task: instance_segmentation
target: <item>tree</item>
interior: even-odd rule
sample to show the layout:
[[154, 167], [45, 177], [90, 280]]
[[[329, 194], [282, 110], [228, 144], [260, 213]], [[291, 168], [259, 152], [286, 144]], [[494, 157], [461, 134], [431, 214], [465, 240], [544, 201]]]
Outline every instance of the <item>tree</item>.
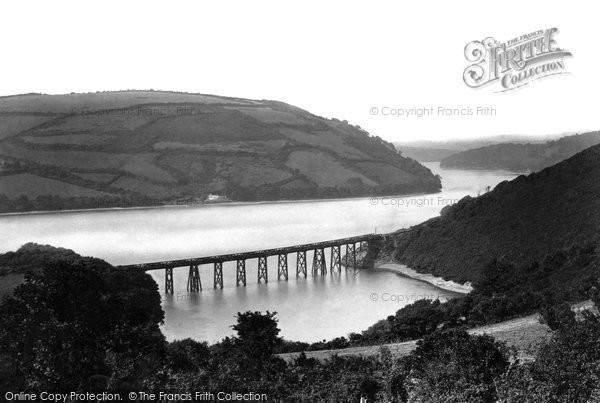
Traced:
[[564, 326], [560, 326], [551, 340], [541, 345], [533, 367], [533, 379], [546, 385], [556, 402], [581, 402], [598, 401], [592, 399], [600, 397], [600, 316], [591, 312], [584, 312], [582, 320], [566, 322]]
[[565, 329], [575, 325], [576, 321], [575, 315], [568, 303], [562, 303], [557, 305], [543, 308], [540, 313], [541, 314], [541, 318], [540, 322], [547, 325], [550, 329], [555, 331], [561, 329]]
[[247, 311], [246, 313], [237, 313], [237, 324], [231, 327], [237, 332], [237, 338], [235, 343], [249, 359], [258, 361], [259, 362], [269, 358], [274, 354], [278, 346], [281, 344], [282, 340], [278, 335], [280, 331], [275, 318], [276, 312], [263, 314], [260, 312], [255, 312]]
[[[511, 369], [503, 378], [498, 387], [500, 401], [509, 402], [533, 402], [542, 401], [572, 403], [600, 401], [600, 315], [594, 310], [586, 310], [576, 316], [567, 303], [545, 308], [542, 312], [542, 321], [548, 324], [555, 332], [551, 338], [540, 345], [534, 361]], [[596, 287], [592, 287], [589, 293], [593, 302], [598, 306], [598, 292]]]
[[227, 337], [220, 342], [210, 347], [211, 357], [207, 370], [210, 375], [210, 389], [216, 391], [226, 390], [236, 384], [236, 391], [241, 392], [246, 391], [266, 393], [273, 398], [280, 396], [278, 381], [287, 368], [284, 361], [274, 355], [283, 341], [278, 335], [280, 331], [275, 318], [276, 313], [248, 312], [237, 314], [237, 323], [231, 327], [238, 333], [235, 337]]
[[182, 340], [177, 340], [168, 344], [167, 346], [166, 355], [167, 366], [174, 372], [187, 372], [196, 373], [208, 364], [210, 357], [210, 351], [206, 342], [198, 342], [189, 338]]
[[406, 365], [411, 372], [412, 384], [407, 386], [408, 393], [416, 401], [426, 401], [463, 402], [473, 401], [482, 402], [495, 402], [496, 397], [494, 381], [499, 375], [503, 374], [508, 366], [508, 360], [506, 347], [487, 335], [470, 336], [466, 331], [457, 329], [434, 332], [417, 343], [417, 348], [406, 360]]
[[39, 272], [26, 274], [24, 283], [16, 288], [12, 296], [5, 298], [0, 304], [0, 316], [3, 326], [0, 332], [0, 350], [3, 356], [11, 364], [10, 386], [35, 389], [86, 390], [97, 384], [97, 379], [102, 379], [101, 388], [119, 388], [125, 385], [137, 385], [153, 376], [164, 352], [164, 338], [158, 326], [164, 318], [156, 283], [146, 274], [140, 271], [120, 271], [100, 259], [80, 258], [74, 261], [52, 260], [47, 262]]

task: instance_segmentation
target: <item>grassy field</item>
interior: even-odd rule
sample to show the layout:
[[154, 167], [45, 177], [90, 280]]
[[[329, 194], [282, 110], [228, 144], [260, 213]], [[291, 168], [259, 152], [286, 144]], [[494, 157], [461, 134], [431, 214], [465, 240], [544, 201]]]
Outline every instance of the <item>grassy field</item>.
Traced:
[[303, 169], [303, 173], [311, 180], [321, 186], [335, 186], [339, 184], [346, 184], [351, 178], [360, 178], [365, 183], [369, 185], [375, 184], [375, 182], [363, 175], [353, 170], [346, 167], [339, 161], [327, 154], [319, 152], [307, 151], [295, 151], [289, 155], [286, 165], [293, 169]]
[[[497, 340], [505, 343], [509, 346], [516, 348], [521, 357], [525, 359], [532, 357], [540, 344], [551, 336], [552, 332], [546, 325], [540, 323], [538, 314], [534, 314], [523, 317], [471, 329], [467, 332], [474, 335], [488, 334]], [[416, 348], [417, 339], [411, 341], [373, 346], [357, 347], [335, 350], [306, 351], [305, 355], [309, 358], [324, 360], [335, 355], [342, 356], [366, 356], [379, 355], [382, 346], [388, 348], [393, 355], [397, 357], [407, 355]], [[571, 306], [576, 311], [590, 309], [593, 305], [590, 300]], [[288, 362], [299, 355], [299, 353], [288, 353], [279, 355]]]
[[[468, 331], [472, 334], [489, 334], [499, 341], [504, 342], [508, 345], [516, 348], [523, 357], [530, 357], [541, 341], [547, 338], [551, 335], [550, 329], [546, 326], [539, 323], [538, 315], [532, 315], [525, 317], [507, 321], [492, 325], [476, 328]], [[316, 358], [320, 360], [324, 360], [334, 355], [345, 356], [370, 356], [379, 354], [382, 346], [388, 348], [395, 357], [407, 355], [416, 348], [416, 339], [408, 342], [388, 344], [377, 346], [356, 347], [337, 350], [332, 350], [310, 351], [306, 352], [306, 356], [310, 358]], [[280, 354], [280, 356], [288, 361], [299, 354], [296, 353]]]
[[51, 117], [32, 115], [24, 115], [21, 114], [17, 115], [12, 115], [0, 116], [0, 140], [6, 138], [16, 135], [29, 129], [37, 126], [51, 119]]

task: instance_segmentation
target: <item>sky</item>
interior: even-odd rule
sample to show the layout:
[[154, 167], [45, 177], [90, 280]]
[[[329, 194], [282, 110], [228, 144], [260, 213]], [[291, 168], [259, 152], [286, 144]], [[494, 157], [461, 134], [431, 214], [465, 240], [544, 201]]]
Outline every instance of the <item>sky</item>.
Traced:
[[[281, 100], [305, 109], [319, 116], [342, 118], [390, 141], [439, 140], [482, 137], [501, 134], [551, 135], [600, 129], [600, 116], [595, 107], [600, 83], [596, 4], [592, 2], [524, 1], [483, 2], [479, 1], [438, 1], [416, 2], [384, 1], [228, 1], [51, 1], [2, 2], [0, 6], [0, 95], [36, 92], [51, 94], [128, 89], [176, 90], [257, 99]], [[468, 66], [463, 49], [468, 42], [491, 36], [501, 42], [535, 30], [558, 27], [557, 45], [574, 53], [564, 61], [570, 74], [544, 79], [516, 91], [499, 94], [488, 88], [471, 89], [463, 81], [463, 70]], [[495, 108], [495, 116], [447, 116], [399, 117], [383, 114], [383, 110], [419, 108]]]

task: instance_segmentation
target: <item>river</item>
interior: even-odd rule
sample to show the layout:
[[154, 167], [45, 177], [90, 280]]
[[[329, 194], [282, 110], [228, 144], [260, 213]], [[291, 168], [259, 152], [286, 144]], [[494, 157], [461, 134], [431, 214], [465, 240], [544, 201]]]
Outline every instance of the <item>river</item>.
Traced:
[[[439, 168], [439, 163], [425, 163], [431, 170], [442, 177], [443, 188], [441, 193], [403, 197], [388, 197], [290, 202], [234, 203], [210, 205], [25, 214], [0, 216], [0, 253], [18, 249], [23, 243], [34, 242], [69, 248], [82, 255], [99, 257], [115, 265], [194, 257], [257, 250], [341, 238], [375, 232], [384, 233], [411, 226], [437, 215], [441, 209], [467, 195], [474, 195], [517, 175], [503, 171], [465, 171]], [[362, 271], [356, 274], [344, 271], [340, 274], [296, 279], [295, 274], [295, 255], [289, 255], [290, 281], [277, 281], [277, 256], [268, 259], [270, 283], [257, 285], [256, 261], [247, 261], [247, 287], [235, 287], [235, 262], [224, 263], [224, 289], [212, 289], [212, 266], [200, 266], [200, 272], [203, 290], [199, 295], [186, 293], [187, 268], [174, 270], [174, 296], [163, 296], [163, 305], [166, 315], [163, 331], [169, 340], [189, 337], [213, 343], [232, 333], [231, 326], [238, 311], [277, 311], [282, 335], [285, 339], [311, 342], [345, 335], [363, 330], [378, 320], [387, 317], [406, 304], [421, 298], [448, 298], [457, 295], [424, 282], [410, 279], [388, 271]], [[164, 286], [164, 270], [151, 272], [162, 293]], [[313, 255], [310, 251], [307, 256], [309, 263]]]

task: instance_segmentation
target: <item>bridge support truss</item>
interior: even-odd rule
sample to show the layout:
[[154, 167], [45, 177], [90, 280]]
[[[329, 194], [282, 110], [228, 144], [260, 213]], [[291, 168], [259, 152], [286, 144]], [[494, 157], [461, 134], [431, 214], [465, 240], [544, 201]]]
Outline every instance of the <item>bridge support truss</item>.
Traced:
[[165, 269], [165, 293], [168, 294], [173, 294], [174, 292], [173, 277], [173, 269], [172, 267], [168, 267], [166, 268]]
[[236, 283], [237, 287], [238, 286], [243, 283], [243, 286], [246, 286], [246, 273], [245, 260], [237, 260], [237, 266]]
[[330, 272], [332, 273], [336, 273], [335, 272], [341, 273], [341, 246], [339, 245], [335, 245], [331, 247]]
[[306, 256], [306, 251], [299, 251], [298, 253], [297, 251], [296, 270], [296, 277], [298, 277], [302, 274], [306, 279], [307, 275], [307, 271]]
[[218, 287], [222, 289], [223, 287], [223, 279], [222, 262], [215, 262], [214, 265], [214, 286], [212, 286], [216, 289]]
[[202, 286], [199, 272], [198, 265], [190, 265], [188, 278], [187, 289], [188, 292], [197, 292], [202, 291]]
[[278, 280], [285, 279], [287, 282], [288, 278], [288, 263], [287, 254], [279, 254], [278, 257]]
[[357, 270], [356, 263], [356, 247], [354, 243], [350, 244], [346, 244], [346, 252], [345, 267], [347, 271], [349, 265], [352, 265], [353, 270]]
[[268, 273], [267, 260], [267, 256], [260, 256], [258, 259], [258, 283], [260, 283], [264, 278], [265, 283], [268, 283]]
[[324, 250], [323, 248], [318, 248], [314, 250], [313, 259], [312, 271], [313, 275], [321, 274], [323, 276], [327, 274], [327, 269], [325, 257]]

